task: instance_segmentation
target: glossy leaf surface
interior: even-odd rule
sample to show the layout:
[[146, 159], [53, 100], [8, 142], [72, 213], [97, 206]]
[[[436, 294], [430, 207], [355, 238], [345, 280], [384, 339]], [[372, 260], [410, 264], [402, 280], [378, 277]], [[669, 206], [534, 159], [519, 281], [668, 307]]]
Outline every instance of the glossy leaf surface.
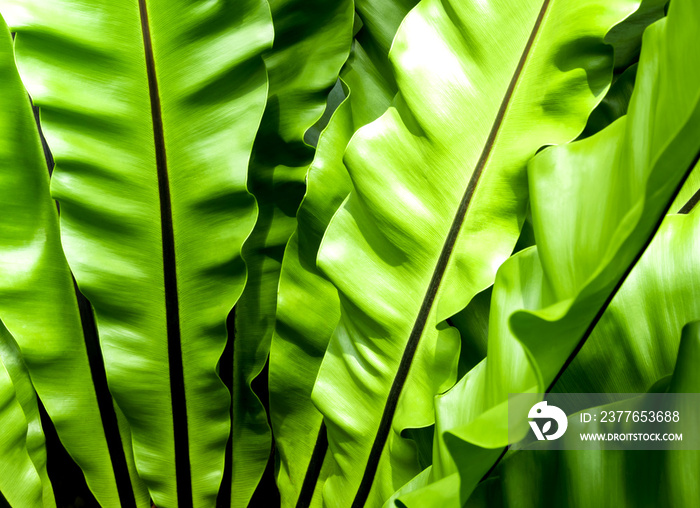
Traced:
[[258, 206], [258, 217], [255, 227], [244, 248], [244, 256], [248, 269], [246, 288], [236, 308], [235, 318], [233, 426], [233, 480], [231, 491], [234, 505], [246, 505], [270, 457], [270, 433], [266, 411], [267, 401], [261, 403], [251, 387], [252, 380], [260, 374], [267, 360], [275, 321], [277, 295], [281, 265], [284, 249], [296, 225], [295, 215], [304, 193], [305, 175], [314, 153], [313, 149], [304, 143], [304, 134], [322, 114], [326, 94], [336, 81], [340, 69], [350, 50], [353, 20], [352, 2], [347, 0], [336, 2], [321, 1], [271, 0], [270, 4], [275, 34], [274, 46], [264, 57], [270, 82], [266, 110], [256, 137], [248, 179], [249, 188], [256, 198]]
[[[612, 503], [622, 506], [646, 507], [667, 506], [692, 506], [700, 494], [697, 483], [691, 480], [700, 472], [700, 452], [693, 450], [603, 450], [547, 451], [516, 452], [506, 459], [494, 474], [496, 478], [481, 484], [479, 489], [466, 505], [469, 508], [500, 508], [511, 507], [534, 508], [565, 505], [574, 508], [591, 508]], [[695, 321], [682, 328], [682, 334], [670, 341], [678, 353], [667, 376], [671, 381], [666, 383], [671, 393], [698, 393], [697, 363], [700, 352], [700, 329]], [[630, 402], [617, 404], [620, 409], [633, 407]], [[552, 489], [541, 489], [543, 484], [552, 484]], [[695, 408], [686, 408], [684, 414], [689, 415]], [[599, 410], [612, 409], [608, 406], [601, 406]], [[682, 413], [682, 404], [677, 406]]]
[[352, 51], [341, 72], [342, 93], [347, 96], [334, 113], [320, 137], [314, 161], [309, 169], [306, 195], [297, 214], [298, 225], [286, 248], [280, 278], [276, 328], [271, 351], [270, 379], [271, 417], [280, 463], [278, 479], [284, 505], [296, 504], [302, 487], [307, 489], [306, 497], [316, 490], [316, 500], [320, 502], [320, 490], [314, 482], [321, 464], [311, 464], [312, 459], [323, 464], [326, 452], [323, 442], [322, 416], [312, 404], [310, 396], [326, 346], [340, 315], [340, 303], [335, 289], [316, 269], [316, 257], [323, 233], [335, 212], [353, 188], [342, 159], [346, 146], [355, 130], [379, 117], [388, 107], [397, 91], [388, 59], [389, 45], [398, 26], [413, 3], [391, 1], [381, 2], [357, 1], [356, 8], [363, 26], [355, 37]]
[[62, 243], [80, 288], [94, 306], [111, 392], [130, 425], [136, 465], [157, 507], [213, 505], [223, 474], [225, 447], [230, 428], [229, 393], [216, 372], [226, 340], [225, 318], [242, 292], [246, 274], [240, 250], [255, 221], [255, 205], [245, 186], [252, 142], [265, 104], [267, 84], [261, 53], [272, 41], [272, 31], [268, 7], [259, 1], [201, 3], [150, 0], [110, 2], [94, 0], [84, 2], [3, 0], [0, 7], [17, 34], [17, 61], [24, 82], [41, 111], [42, 125], [57, 163], [52, 182], [52, 195], [60, 201]]
[[355, 505], [380, 503], [420, 471], [414, 446], [400, 435], [405, 428], [430, 426], [433, 422], [433, 395], [449, 388], [456, 381], [459, 338], [443, 321], [464, 308], [475, 294], [492, 284], [497, 268], [513, 251], [527, 208], [526, 162], [542, 145], [569, 141], [581, 133], [588, 115], [610, 85], [613, 60], [602, 39], [610, 28], [634, 11], [638, 2], [544, 2], [536, 1], [467, 3], [424, 0], [403, 20], [390, 54], [400, 95], [395, 107], [353, 136], [344, 156], [355, 190], [331, 221], [319, 253], [319, 266], [340, 291], [342, 310], [341, 321], [332, 338], [313, 393], [313, 400], [324, 415], [336, 470], [324, 487], [324, 498], [329, 505], [353, 497]]
[[700, 319], [700, 310], [697, 305], [700, 274], [696, 261], [700, 237], [700, 214], [694, 211], [689, 215], [674, 215], [668, 216], [651, 244], [622, 286], [581, 351], [555, 386], [554, 391], [590, 393], [640, 393], [648, 391], [659, 379], [672, 374], [676, 360], [682, 327], [688, 322]]
[[[700, 146], [700, 117], [699, 74], [687, 69], [697, 69], [697, 54], [681, 50], [695, 38], [693, 27], [700, 18], [700, 11], [694, 2], [679, 0], [671, 6], [668, 18], [655, 23], [645, 33], [637, 80], [628, 115], [595, 136], [579, 142], [546, 150], [535, 158], [529, 167], [533, 217], [537, 247], [520, 252], [501, 267], [494, 289], [490, 327], [487, 358], [449, 392], [436, 400], [438, 427], [433, 473], [440, 485], [465, 499], [507, 443], [505, 405], [508, 393], [547, 390], [578, 351], [659, 227], [660, 221], [695, 164]], [[435, 489], [427, 489], [424, 493], [407, 495], [403, 502], [416, 501]]]
[[[666, 218], [658, 233], [613, 300], [583, 348], [553, 389], [554, 392], [591, 393], [643, 393], [661, 385], [671, 392], [697, 392], [696, 388], [678, 385], [679, 374], [691, 382], [689, 369], [683, 375], [678, 370], [681, 363], [692, 365], [694, 339], [689, 339], [684, 350], [679, 348], [683, 325], [698, 318], [697, 293], [700, 276], [696, 260], [700, 236], [700, 215], [694, 210], [691, 215], [673, 215]], [[538, 506], [565, 503], [570, 506], [585, 507], [611, 502], [626, 506], [690, 505], [697, 492], [687, 479], [697, 467], [697, 453], [692, 451], [572, 451], [509, 453], [493, 475], [494, 479], [480, 485], [467, 506], [480, 506], [487, 495], [491, 506]], [[556, 488], [549, 491], [531, 486], [554, 483]], [[556, 471], [568, 471], [559, 476]]]
[[[148, 494], [127, 460], [129, 444], [123, 450], [116, 418], [97, 402], [98, 393], [106, 397], [106, 409], [111, 408], [112, 400], [106, 390], [101, 391], [100, 381], [104, 382], [104, 372], [92, 371], [96, 363], [88, 358], [87, 332], [84, 328], [72, 279], [59, 239], [58, 212], [49, 192], [49, 175], [29, 99], [15, 68], [11, 37], [3, 21], [0, 48], [0, 193], [0, 319], [9, 330], [0, 353], [17, 391], [17, 396], [29, 424], [28, 446], [47, 490], [45, 503], [52, 498], [45, 470], [45, 452], [34, 388], [38, 393], [65, 447], [83, 471], [89, 486], [103, 506], [149, 506]], [[25, 364], [32, 381], [24, 374]]]
[[0, 324], [0, 421], [2, 421], [2, 437], [0, 443], [0, 493], [12, 506], [29, 508], [34, 506], [55, 507], [56, 505], [46, 466], [47, 457], [44, 434], [42, 430], [36, 396], [18, 347], [4, 325]]

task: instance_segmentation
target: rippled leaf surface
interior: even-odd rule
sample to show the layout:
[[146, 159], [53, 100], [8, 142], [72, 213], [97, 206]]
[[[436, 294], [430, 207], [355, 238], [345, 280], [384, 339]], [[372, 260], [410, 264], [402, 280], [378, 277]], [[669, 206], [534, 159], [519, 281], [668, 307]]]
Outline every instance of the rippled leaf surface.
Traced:
[[[53, 421], [62, 443], [82, 470], [96, 498], [105, 506], [148, 506], [149, 502], [145, 487], [135, 474], [130, 443], [122, 443], [122, 435], [128, 435], [128, 425], [118, 423], [107, 388], [89, 305], [82, 310], [60, 242], [57, 208], [49, 193], [49, 175], [29, 99], [17, 73], [10, 34], [2, 20], [0, 50], [0, 214], [0, 319], [3, 325], [0, 353], [25, 419], [26, 446], [43, 484], [45, 506], [54, 503], [52, 489], [46, 474], [46, 454], [35, 390]], [[23, 488], [20, 480], [9, 471], [2, 473], [13, 489]], [[10, 432], [11, 424], [3, 420], [2, 427]], [[29, 503], [24, 506], [41, 506], [41, 503]]]
[[2, 0], [0, 8], [17, 34], [17, 61], [22, 79], [41, 111], [42, 125], [57, 163], [52, 182], [52, 194], [61, 204], [61, 241], [79, 288], [93, 304], [111, 392], [131, 427], [135, 464], [157, 507], [213, 505], [223, 476], [225, 448], [230, 428], [230, 394], [216, 372], [226, 340], [225, 318], [242, 292], [246, 273], [240, 250], [255, 221], [255, 204], [245, 185], [253, 139], [266, 102], [267, 82], [261, 54], [272, 42], [272, 30], [268, 6], [256, 0], [205, 3], [182, 1], [26, 1]]
[[[509, 392], [542, 391], [549, 389], [581, 347], [656, 232], [662, 219], [697, 161], [699, 148], [700, 75], [687, 69], [697, 69], [697, 54], [682, 49], [695, 39], [694, 27], [700, 17], [700, 11], [694, 2], [679, 0], [671, 6], [668, 18], [656, 23], [645, 32], [636, 85], [627, 116], [589, 139], [544, 151], [534, 159], [529, 168], [533, 217], [537, 247], [519, 253], [502, 266], [496, 281], [493, 297], [487, 358], [436, 403], [439, 437], [432, 473], [443, 489], [461, 494], [463, 501], [507, 444], [505, 401]], [[431, 492], [430, 486], [421, 494], [406, 495], [405, 503]]]
[[[619, 291], [584, 347], [554, 388], [554, 392], [591, 393], [642, 393], [660, 388], [674, 393], [697, 392], [694, 362], [697, 355], [697, 326], [684, 326], [700, 317], [697, 305], [700, 274], [696, 261], [700, 238], [700, 216], [695, 209], [691, 215], [674, 215], [667, 217], [655, 238]], [[479, 506], [488, 498], [488, 506], [512, 506], [533, 507], [563, 504], [574, 507], [591, 507], [613, 502], [623, 506], [675, 506], [692, 505], [698, 494], [695, 482], [689, 480], [698, 469], [698, 453], [694, 451], [576, 451], [514, 452], [492, 474], [494, 479], [481, 485], [467, 506]], [[549, 491], [537, 487], [551, 482], [557, 487]]]
[[296, 225], [296, 213], [304, 193], [305, 176], [314, 154], [313, 148], [304, 142], [304, 134], [322, 115], [326, 95], [337, 79], [338, 73], [350, 50], [353, 21], [352, 2], [345, 0], [339, 2], [284, 0], [270, 0], [275, 35], [274, 46], [264, 56], [269, 79], [269, 87], [266, 109], [256, 136], [248, 177], [248, 187], [257, 200], [258, 214], [255, 227], [244, 247], [244, 256], [248, 269], [246, 288], [235, 310], [233, 426], [233, 478], [231, 493], [234, 504], [246, 505], [271, 456], [267, 408], [268, 400], [261, 401], [251, 387], [252, 380], [262, 372], [267, 360], [275, 322], [277, 296], [282, 258], [285, 247]]
[[356, 132], [343, 158], [355, 188], [327, 229], [317, 258], [320, 269], [339, 290], [342, 312], [314, 387], [313, 400], [325, 417], [334, 470], [324, 486], [324, 500], [331, 505], [352, 498], [356, 506], [380, 503], [421, 471], [414, 445], [400, 435], [405, 428], [430, 426], [433, 422], [433, 396], [456, 382], [459, 336], [443, 321], [464, 308], [475, 294], [492, 284], [497, 268], [513, 251], [527, 208], [526, 162], [542, 145], [571, 141], [582, 131], [587, 117], [610, 85], [613, 58], [603, 39], [609, 29], [634, 11], [639, 2], [499, 2], [466, 3], [425, 0], [407, 15], [393, 42], [390, 56], [399, 89], [397, 101], [381, 118]]
[[[335, 212], [353, 188], [342, 159], [346, 145], [357, 129], [380, 116], [390, 104], [397, 91], [388, 59], [389, 46], [399, 24], [414, 2], [393, 1], [377, 2], [358, 1], [355, 6], [362, 26], [353, 43], [352, 51], [340, 74], [342, 82], [339, 92], [347, 96], [334, 113], [320, 137], [316, 154], [308, 173], [306, 194], [297, 215], [298, 225], [286, 248], [280, 277], [276, 328], [271, 350], [270, 369], [271, 418], [280, 462], [278, 478], [283, 504], [295, 505], [303, 488], [303, 498], [309, 498], [315, 493], [315, 502], [320, 501], [320, 488], [329, 469], [318, 471], [326, 461], [325, 432], [321, 415], [311, 402], [311, 392], [326, 346], [341, 312], [336, 289], [316, 269], [316, 257], [323, 233]], [[321, 473], [321, 481], [315, 481]]]

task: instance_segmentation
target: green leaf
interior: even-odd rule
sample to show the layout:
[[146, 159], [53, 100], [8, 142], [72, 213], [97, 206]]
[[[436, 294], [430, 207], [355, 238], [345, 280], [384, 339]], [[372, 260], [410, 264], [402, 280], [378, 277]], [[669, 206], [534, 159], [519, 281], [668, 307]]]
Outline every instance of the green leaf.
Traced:
[[[700, 319], [700, 311], [697, 307], [700, 270], [696, 261], [700, 235], [700, 213], [695, 211], [690, 215], [668, 216], [654, 239], [613, 300], [583, 348], [558, 382], [552, 391], [578, 393], [644, 393], [662, 380], [669, 380], [668, 391], [672, 393], [697, 392], [700, 387], [697, 380], [698, 329], [696, 325], [683, 327], [685, 323]], [[481, 485], [483, 489], [497, 490], [498, 502], [492, 494], [490, 507], [511, 506], [515, 500], [522, 507], [562, 504], [579, 507], [591, 507], [613, 502], [621, 506], [677, 506], [692, 505], [698, 494], [694, 482], [686, 480], [697, 470], [698, 452], [692, 451], [559, 451], [515, 452], [509, 455], [491, 476], [498, 478], [498, 487]], [[543, 488], [544, 484], [557, 486], [550, 490]]]
[[[591, 508], [612, 503], [618, 506], [651, 507], [660, 506], [693, 506], [700, 495], [700, 490], [694, 479], [700, 471], [700, 454], [697, 450], [613, 451], [609, 450], [561, 451], [542, 451], [514, 452], [498, 467], [496, 479], [483, 483], [466, 506], [472, 508], [483, 506], [494, 508], [517, 505], [522, 508], [565, 505], [580, 508]], [[697, 374], [697, 363], [700, 359], [700, 324], [696, 321], [683, 327], [679, 346], [678, 336], [671, 340], [678, 353], [668, 389], [672, 393], [698, 393], [700, 386]], [[698, 407], [686, 407], [681, 399], [675, 407], [684, 417], [692, 417]], [[593, 409], [634, 409], [633, 400]], [[483, 504], [484, 491], [488, 491], [488, 505]]]
[[462, 377], [486, 357], [488, 337], [488, 323], [490, 311], [490, 303], [492, 295], [492, 287], [490, 287], [475, 296], [464, 310], [453, 316], [449, 320], [450, 325], [455, 327], [460, 333], [461, 340], [458, 378]]
[[[539, 305], [532, 300], [528, 311], [516, 313], [511, 319], [512, 327], [536, 361], [539, 379], [551, 382], [557, 373], [560, 362], [552, 362], [546, 368], [541, 360], [558, 358], [577, 342], [610, 295], [614, 295], [657, 231], [664, 215], [697, 162], [700, 145], [700, 73], [697, 69], [698, 57], [682, 50], [694, 38], [692, 24], [700, 19], [700, 9], [692, 2], [680, 0], [671, 6], [669, 17], [656, 23], [646, 31], [637, 80], [628, 115], [599, 135], [584, 141], [546, 151], [533, 161], [530, 176], [537, 250], [549, 287], [544, 290]], [[561, 341], [544, 356], [539, 356], [547, 341], [539, 332], [552, 333], [566, 328], [566, 339]], [[582, 227], [579, 218], [585, 215], [588, 221]], [[553, 200], [552, 188], [561, 190]], [[575, 253], [570, 250], [571, 244], [577, 246]], [[573, 200], [573, 191], [579, 199]]]
[[[507, 444], [506, 394], [531, 391], [537, 394], [550, 389], [584, 343], [658, 229], [662, 218], [695, 164], [700, 150], [700, 55], [682, 49], [695, 40], [695, 26], [700, 18], [700, 6], [690, 0], [675, 0], [667, 18], [654, 24], [645, 33], [637, 80], [628, 115], [592, 138], [546, 150], [534, 158], [529, 168], [531, 202], [537, 247], [516, 254], [501, 267], [494, 287], [487, 358], [449, 392], [435, 400], [438, 424], [433, 481], [442, 478], [460, 492], [463, 502]], [[407, 495], [402, 501], [423, 499], [427, 492]]]
[[639, 58], [643, 32], [650, 25], [664, 16], [666, 6], [670, 0], [642, 0], [640, 5], [636, 12], [633, 14], [622, 23], [613, 28], [605, 38], [606, 42], [614, 47], [615, 53], [615, 70], [626, 69]]
[[[118, 425], [102, 369], [98, 365], [98, 358], [88, 359], [88, 350], [97, 340], [83, 322], [70, 272], [60, 244], [57, 208], [49, 193], [49, 175], [29, 100], [15, 68], [12, 40], [4, 21], [0, 22], [0, 193], [4, 197], [0, 201], [0, 318], [9, 331], [3, 337], [0, 353], [17, 391], [17, 397], [30, 427], [27, 445], [44, 484], [46, 504], [53, 498], [45, 471], [46, 451], [34, 391], [34, 386], [55, 426], [62, 443], [85, 474], [89, 487], [103, 506], [149, 506], [148, 493], [128, 461], [130, 444], [123, 446], [119, 433], [129, 431]], [[31, 377], [31, 382], [24, 372], [25, 367]]]
[[609, 91], [603, 100], [590, 115], [585, 129], [580, 138], [588, 137], [600, 131], [627, 113], [629, 102], [633, 93], [637, 70], [637, 65], [634, 64], [629, 67], [621, 74], [615, 78]]
[[670, 211], [676, 213], [689, 213], [700, 201], [700, 165], [699, 163], [691, 173], [682, 189], [671, 206]]
[[[16, 400], [23, 412], [23, 419], [16, 420], [18, 425], [14, 426], [8, 421], [1, 419], [3, 431], [8, 428], [8, 434], [24, 434], [21, 439], [26, 445], [26, 450], [40, 479], [42, 493], [39, 493], [39, 498], [43, 499], [43, 506], [55, 506], [53, 490], [47, 471], [47, 453], [45, 437], [43, 432], [36, 394], [26, 366], [16, 342], [1, 322], [0, 324], [0, 363], [4, 371], [3, 376], [8, 376], [12, 389], [6, 380], [3, 382], [9, 398], [14, 392]], [[5, 471], [7, 477], [12, 478], [5, 485], [5, 491], [28, 487], [27, 485], [19, 486], [22, 482], [17, 480], [23, 475], [16, 470], [22, 469], [18, 461], [15, 471]], [[0, 453], [3, 458], [10, 454]], [[30, 471], [27, 476], [34, 476]], [[13, 405], [9, 403], [8, 410]]]
[[700, 319], [700, 311], [695, 304], [700, 296], [700, 271], [696, 261], [697, 247], [700, 243], [700, 214], [696, 211], [689, 215], [673, 215], [667, 217], [652, 242], [618, 292], [583, 348], [554, 387], [555, 392], [604, 393], [635, 393], [646, 392], [660, 379], [673, 373], [682, 328], [685, 323]]
[[[0, 5], [17, 34], [17, 61], [24, 82], [41, 111], [43, 128], [57, 163], [51, 188], [61, 207], [61, 236], [66, 255], [80, 288], [94, 306], [110, 389], [131, 427], [134, 456], [139, 473], [158, 507], [213, 506], [223, 476], [225, 449], [230, 429], [230, 395], [216, 372], [226, 341], [226, 317], [242, 292], [246, 274], [240, 251], [255, 222], [255, 205], [245, 186], [252, 143], [266, 100], [267, 82], [261, 54], [273, 40], [269, 9], [261, 0], [210, 3], [154, 0], [114, 4], [103, 0], [73, 1], [3, 0]], [[54, 375], [63, 371], [51, 364]]]
[[[0, 361], [0, 422], [2, 422], [2, 436], [0, 440], [0, 498], [4, 497], [10, 506], [17, 508], [50, 507], [56, 506], [51, 485], [48, 481], [46, 469], [46, 451], [40, 425], [36, 420], [29, 423], [23, 407], [19, 400], [20, 394], [16, 392], [13, 380], [5, 366], [4, 354]], [[11, 338], [3, 326], [0, 330], [0, 340], [4, 342]], [[35, 398], [33, 404], [38, 418]]]
[[338, 2], [287, 0], [270, 0], [275, 33], [274, 47], [264, 57], [270, 84], [266, 109], [255, 141], [248, 179], [249, 188], [257, 200], [258, 216], [254, 230], [246, 241], [243, 254], [249, 271], [246, 288], [236, 307], [235, 319], [233, 424], [233, 480], [231, 488], [233, 505], [247, 505], [270, 457], [270, 433], [265, 407], [251, 387], [252, 382], [262, 371], [268, 356], [275, 320], [279, 276], [284, 249], [296, 225], [295, 215], [304, 194], [305, 176], [315, 150], [304, 143], [304, 133], [321, 117], [327, 93], [337, 80], [338, 74], [349, 53], [352, 39], [353, 15], [352, 2], [348, 0]]
[[[316, 482], [326, 451], [324, 446], [325, 430], [322, 426], [322, 417], [310, 401], [311, 392], [326, 346], [340, 315], [340, 305], [336, 290], [317, 270], [315, 260], [323, 233], [335, 212], [353, 187], [342, 160], [346, 145], [357, 129], [379, 117], [391, 103], [396, 91], [388, 59], [389, 46], [396, 29], [411, 5], [393, 0], [381, 2], [360, 1], [355, 4], [363, 25], [355, 39], [352, 52], [341, 73], [346, 97], [334, 113], [320, 137], [316, 154], [308, 173], [307, 191], [298, 212], [298, 225], [286, 248], [280, 277], [276, 327], [270, 354], [270, 396], [271, 418], [280, 465], [277, 479], [284, 506], [296, 504], [303, 486], [305, 502], [309, 502], [313, 493], [321, 495]], [[322, 485], [327, 468], [317, 484]]]
[[433, 397], [455, 383], [460, 337], [443, 321], [466, 307], [472, 297], [493, 283], [497, 268], [513, 251], [527, 208], [526, 163], [542, 145], [569, 141], [579, 135], [589, 114], [610, 86], [613, 62], [611, 51], [602, 41], [609, 29], [634, 11], [638, 1], [518, 2], [495, 1], [474, 3], [423, 1], [405, 18], [395, 38], [390, 55], [399, 88], [399, 101], [378, 120], [356, 132], [345, 153], [345, 161], [355, 188], [327, 229], [318, 257], [319, 266], [339, 290], [343, 315], [331, 340], [313, 392], [313, 401], [324, 415], [335, 469], [323, 488], [328, 505], [354, 499], [355, 505], [378, 504], [421, 471], [414, 445], [399, 435], [404, 429], [426, 427], [433, 423]]

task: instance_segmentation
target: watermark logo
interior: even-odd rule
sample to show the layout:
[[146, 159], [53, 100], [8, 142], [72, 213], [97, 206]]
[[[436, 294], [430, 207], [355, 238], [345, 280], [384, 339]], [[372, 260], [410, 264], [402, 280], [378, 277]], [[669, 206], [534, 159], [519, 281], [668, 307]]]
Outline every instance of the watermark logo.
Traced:
[[[546, 400], [533, 405], [528, 414], [528, 418], [535, 419], [528, 422], [538, 440], [555, 440], [561, 437], [565, 432], [568, 425], [568, 421], [565, 413], [559, 407], [548, 405]], [[557, 427], [556, 432], [550, 434], [552, 425], [552, 421], [556, 421]], [[546, 420], [541, 428], [538, 420]]]

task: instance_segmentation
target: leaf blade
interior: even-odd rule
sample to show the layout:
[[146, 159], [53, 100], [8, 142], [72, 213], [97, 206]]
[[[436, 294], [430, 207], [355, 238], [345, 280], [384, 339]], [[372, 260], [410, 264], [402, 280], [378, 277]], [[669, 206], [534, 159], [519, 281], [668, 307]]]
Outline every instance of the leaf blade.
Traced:
[[[695, 37], [692, 27], [700, 12], [692, 2], [679, 1], [672, 5], [668, 17], [651, 26], [645, 33], [637, 83], [628, 115], [592, 138], [542, 152], [531, 162], [532, 205], [537, 247], [516, 254], [500, 268], [495, 286], [489, 334], [489, 355], [482, 365], [436, 402], [443, 452], [438, 457], [446, 474], [460, 475], [462, 495], [468, 495], [484, 473], [490, 472], [486, 463], [499, 460], [497, 447], [507, 445], [506, 394], [528, 391], [539, 394], [551, 387], [586, 339], [659, 228], [660, 222], [698, 158], [697, 130], [700, 125], [700, 96], [697, 92], [698, 75], [684, 73], [687, 66], [693, 69], [696, 56], [678, 50]], [[480, 468], [469, 465], [471, 456], [489, 448], [493, 449]], [[449, 409], [455, 405], [462, 408], [462, 414], [451, 414]], [[586, 217], [585, 224], [575, 218]], [[615, 176], [608, 172], [616, 167]]]
[[[226, 340], [225, 318], [242, 292], [246, 271], [239, 251], [255, 220], [254, 203], [246, 188], [246, 171], [253, 139], [264, 106], [267, 83], [261, 55], [272, 40], [271, 25], [266, 5], [255, 0], [202, 5], [152, 0], [115, 5], [97, 0], [79, 4], [58, 1], [11, 3], [18, 28], [18, 60], [25, 82], [42, 110], [42, 124], [57, 162], [51, 189], [61, 203], [61, 229], [64, 248], [81, 290], [94, 305], [111, 391], [131, 426], [135, 463], [156, 504], [162, 506], [188, 505], [213, 505], [222, 475], [226, 442], [230, 427], [229, 394], [217, 373], [217, 365]], [[168, 182], [157, 172], [166, 162]], [[170, 215], [164, 200], [171, 199]]]
[[[148, 496], [144, 487], [122, 457], [124, 453], [117, 422], [100, 404], [112, 404], [111, 396], [103, 389], [104, 373], [92, 365], [87, 352], [91, 340], [82, 321], [72, 279], [60, 243], [56, 206], [49, 195], [49, 176], [29, 100], [15, 68], [12, 40], [3, 20], [0, 56], [3, 87], [0, 124], [4, 139], [0, 147], [0, 190], [4, 196], [0, 206], [4, 219], [0, 224], [0, 317], [11, 334], [3, 346], [3, 358], [10, 373], [18, 384], [17, 373], [23, 372], [25, 363], [34, 385], [64, 444], [86, 475], [87, 483], [103, 504], [120, 503], [124, 506], [147, 506]], [[17, 392], [34, 432], [40, 424], [32, 387], [23, 390], [17, 385]]]
[[340, 313], [337, 292], [316, 268], [316, 257], [323, 233], [335, 212], [353, 187], [342, 161], [342, 155], [349, 140], [357, 129], [375, 119], [388, 107], [397, 91], [388, 60], [389, 44], [401, 20], [414, 3], [390, 1], [381, 3], [357, 1], [355, 6], [363, 24], [355, 39], [351, 55], [340, 72], [345, 98], [335, 111], [320, 138], [316, 154], [308, 173], [307, 191], [298, 213], [298, 225], [286, 248], [281, 270], [277, 307], [276, 326], [271, 349], [270, 372], [271, 420], [281, 461], [278, 477], [283, 502], [309, 504], [305, 496], [319, 495], [325, 472], [317, 482], [321, 467], [312, 473], [308, 468], [310, 461], [324, 461], [327, 446], [321, 416], [311, 402], [310, 396], [322, 357]]
[[[274, 46], [264, 57], [270, 83], [266, 108], [255, 141], [248, 176], [249, 189], [256, 199], [259, 211], [256, 224], [244, 247], [244, 256], [249, 272], [246, 288], [236, 308], [235, 321], [237, 349], [234, 353], [233, 481], [231, 491], [234, 504], [247, 504], [267, 464], [271, 472], [271, 441], [266, 408], [269, 403], [265, 400], [267, 379], [259, 379], [264, 375], [274, 328], [279, 280], [284, 249], [296, 225], [295, 216], [304, 192], [306, 173], [315, 151], [304, 140], [305, 133], [321, 117], [326, 94], [333, 85], [350, 49], [353, 19], [352, 2], [345, 0], [338, 2], [272, 0], [270, 5], [275, 34]], [[260, 393], [256, 393], [251, 386], [256, 377], [262, 386]], [[271, 475], [268, 484], [260, 484], [260, 490], [273, 488]]]
[[[568, 4], [541, 2], [521, 3], [517, 12], [500, 1], [481, 6], [423, 1], [405, 19], [393, 43], [392, 58], [402, 99], [381, 118], [356, 133], [346, 152], [345, 161], [356, 189], [331, 222], [320, 250], [318, 264], [340, 291], [344, 314], [331, 342], [311, 397], [326, 417], [331, 448], [341, 471], [323, 487], [329, 499], [346, 497], [361, 483], [355, 499], [358, 505], [374, 494], [381, 501], [420, 471], [409, 445], [398, 436], [403, 428], [432, 425], [432, 397], [455, 383], [458, 341], [453, 330], [437, 324], [464, 308], [471, 298], [492, 283], [496, 268], [513, 250], [527, 207], [524, 167], [528, 159], [544, 143], [573, 140], [582, 129], [588, 114], [608, 86], [613, 59], [602, 43], [603, 35], [637, 6], [629, 1], [606, 5], [604, 17], [591, 16], [601, 7], [598, 3]], [[592, 77], [558, 68], [558, 58], [572, 51]], [[368, 455], [382, 477], [372, 494], [373, 471], [358, 475]], [[385, 442], [401, 460], [390, 461], [383, 452]], [[361, 438], [364, 434], [376, 436], [371, 452]], [[487, 56], [498, 55], [498, 65], [486, 66]], [[520, 130], [526, 118], [538, 128]], [[476, 197], [465, 216], [470, 197], [476, 189]], [[459, 115], [469, 110], [470, 124]], [[336, 386], [352, 387], [339, 395]], [[420, 342], [414, 359], [410, 350]], [[360, 371], [372, 373], [363, 381]], [[400, 403], [399, 393], [410, 403]], [[529, 99], [545, 96], [544, 102]], [[531, 59], [528, 48], [536, 48]]]

